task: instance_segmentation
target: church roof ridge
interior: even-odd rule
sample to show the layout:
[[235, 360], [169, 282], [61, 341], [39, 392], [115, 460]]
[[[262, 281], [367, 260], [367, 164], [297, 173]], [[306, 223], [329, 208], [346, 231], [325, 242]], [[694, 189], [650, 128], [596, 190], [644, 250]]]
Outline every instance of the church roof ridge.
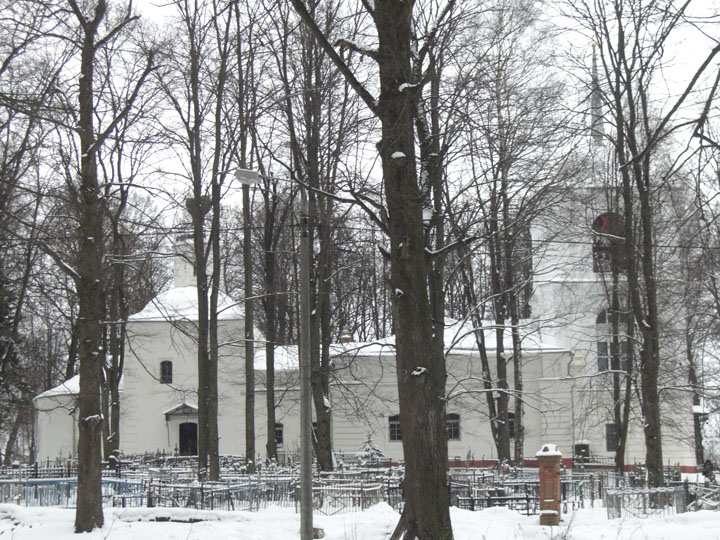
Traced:
[[[197, 296], [197, 289], [193, 285], [183, 287], [174, 287], [159, 294], [154, 298], [139, 312], [130, 316], [128, 320], [132, 322], [154, 322], [186, 320], [193, 321], [198, 321]], [[244, 319], [242, 304], [234, 301], [227, 293], [219, 292], [218, 301], [218, 320], [240, 320]]]

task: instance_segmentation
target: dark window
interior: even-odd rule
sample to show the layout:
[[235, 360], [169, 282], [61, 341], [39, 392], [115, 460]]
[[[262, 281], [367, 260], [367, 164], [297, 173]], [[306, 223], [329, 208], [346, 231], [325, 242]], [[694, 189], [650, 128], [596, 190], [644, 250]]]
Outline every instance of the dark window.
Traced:
[[173, 367], [171, 361], [162, 361], [160, 364], [160, 382], [163, 384], [171, 384], [173, 380]]
[[611, 272], [624, 272], [627, 267], [627, 259], [625, 249], [625, 240], [624, 221], [623, 217], [616, 213], [604, 213], [597, 217], [592, 224], [593, 236], [593, 271], [598, 273]]
[[277, 447], [282, 447], [284, 439], [284, 428], [282, 423], [275, 423], [274, 433], [275, 435], [275, 442]]
[[608, 343], [605, 341], [597, 341], [597, 353], [598, 371], [608, 371]]
[[610, 424], [606, 424], [605, 428], [606, 434], [606, 450], [609, 452], [615, 452], [617, 449], [617, 441], [618, 441], [616, 424], [612, 423]]
[[460, 440], [460, 414], [451, 413], [446, 415], [447, 436], [448, 440]]
[[574, 458], [580, 462], [588, 461], [590, 454], [590, 448], [589, 444], [585, 443], [579, 443], [574, 445]]
[[402, 441], [402, 436], [400, 426], [400, 420], [399, 415], [393, 415], [388, 418], [389, 426], [389, 441]]

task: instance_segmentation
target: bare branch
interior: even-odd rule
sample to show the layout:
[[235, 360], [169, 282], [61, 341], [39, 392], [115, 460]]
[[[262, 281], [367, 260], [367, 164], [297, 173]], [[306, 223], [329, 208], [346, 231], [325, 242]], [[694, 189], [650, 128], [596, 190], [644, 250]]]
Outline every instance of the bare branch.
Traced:
[[368, 91], [355, 76], [348, 66], [332, 46], [314, 19], [307, 10], [306, 6], [302, 0], [291, 0], [295, 10], [314, 35], [323, 49], [333, 61], [338, 69], [345, 77], [348, 82], [358, 94], [372, 112], [376, 115], [378, 114], [378, 107], [374, 97]]

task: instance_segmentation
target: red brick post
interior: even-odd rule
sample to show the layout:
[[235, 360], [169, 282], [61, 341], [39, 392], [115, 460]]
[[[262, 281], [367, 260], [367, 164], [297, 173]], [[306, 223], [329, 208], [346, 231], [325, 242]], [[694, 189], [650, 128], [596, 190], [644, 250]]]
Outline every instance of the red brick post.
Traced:
[[540, 514], [540, 525], [554, 526], [559, 525], [561, 504], [561, 487], [560, 474], [562, 455], [554, 444], [546, 444], [535, 454], [538, 459], [539, 471], [539, 492]]

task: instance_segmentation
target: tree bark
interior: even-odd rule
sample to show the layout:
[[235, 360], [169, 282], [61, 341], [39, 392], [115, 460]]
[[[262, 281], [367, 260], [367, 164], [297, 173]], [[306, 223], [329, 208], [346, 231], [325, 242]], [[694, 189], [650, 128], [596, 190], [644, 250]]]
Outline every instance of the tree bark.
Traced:
[[450, 540], [453, 536], [450, 519], [447, 480], [447, 434], [445, 413], [446, 375], [444, 357], [434, 357], [432, 314], [428, 293], [428, 277], [422, 218], [422, 200], [416, 171], [414, 126], [415, 98], [412, 92], [403, 92], [399, 85], [412, 82], [411, 51], [413, 1], [376, 0], [371, 12], [378, 34], [377, 62], [379, 67], [380, 93], [378, 103], [359, 82], [329, 43], [301, 0], [292, 0], [295, 8], [352, 87], [380, 120], [382, 137], [377, 146], [381, 159], [390, 241], [390, 284], [392, 291], [392, 306], [396, 338], [396, 366], [405, 469], [403, 488], [405, 507], [391, 539]]
[[94, 121], [94, 69], [96, 46], [95, 39], [98, 28], [105, 15], [106, 7], [105, 0], [98, 0], [93, 20], [86, 19], [74, 1], [69, 0], [82, 27], [82, 36], [79, 90], [79, 131], [81, 152], [79, 198], [79, 238], [78, 271], [79, 277], [76, 281], [79, 310], [77, 323], [80, 388], [78, 399], [79, 417], [77, 502], [75, 521], [75, 532], [88, 532], [103, 526], [104, 520], [102, 505], [101, 480], [101, 438], [103, 422], [101, 407], [101, 373], [103, 361], [101, 322], [104, 316], [104, 305], [101, 284], [103, 245], [101, 194], [98, 184], [97, 167], [97, 144]]
[[432, 314], [427, 291], [427, 277], [422, 218], [422, 202], [418, 188], [415, 160], [414, 118], [412, 97], [398, 89], [401, 84], [411, 81], [411, 24], [414, 1], [378, 0], [375, 4], [374, 19], [377, 27], [380, 88], [380, 97], [377, 108], [382, 134], [378, 147], [382, 162], [383, 181], [389, 217], [390, 245], [390, 282], [393, 293], [392, 307], [396, 329], [396, 367], [405, 464], [404, 494], [405, 504], [401, 518], [392, 535], [393, 539], [447, 540], [452, 538], [447, 485], [447, 436], [444, 401], [446, 378], [444, 358], [433, 358], [433, 339]]

